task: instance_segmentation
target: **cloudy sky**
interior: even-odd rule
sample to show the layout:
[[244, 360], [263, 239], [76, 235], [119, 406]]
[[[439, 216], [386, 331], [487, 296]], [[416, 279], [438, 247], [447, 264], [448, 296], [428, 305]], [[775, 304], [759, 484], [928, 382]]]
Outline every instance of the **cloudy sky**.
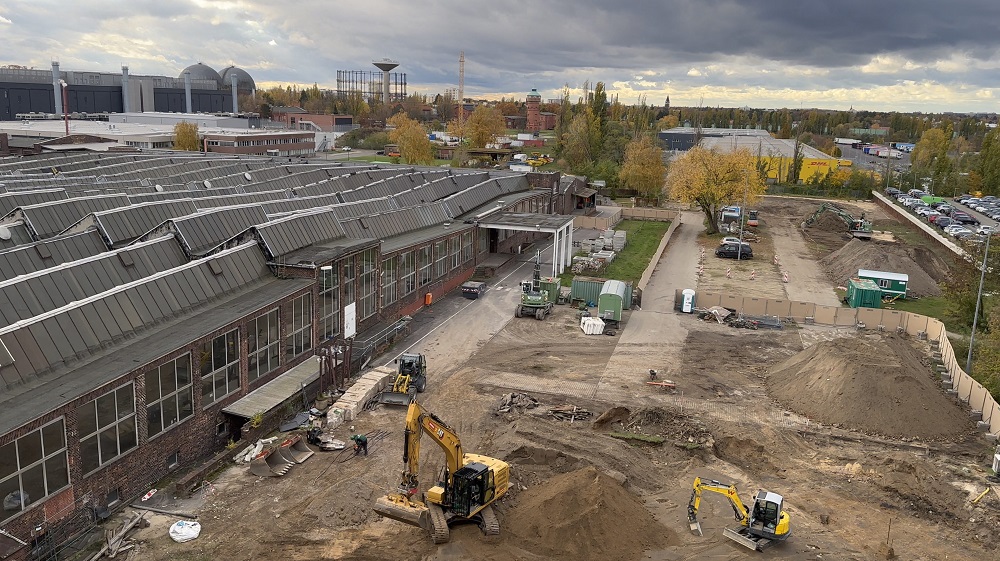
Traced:
[[217, 69], [233, 64], [249, 71], [259, 86], [294, 83], [336, 87], [336, 70], [369, 70], [371, 61], [386, 57], [399, 61], [411, 92], [434, 93], [457, 87], [459, 52], [465, 50], [465, 95], [476, 97], [522, 96], [534, 87], [546, 98], [555, 98], [566, 85], [575, 93], [583, 83], [601, 81], [626, 104], [643, 97], [659, 106], [669, 94], [672, 105], [847, 108], [910, 111], [996, 111], [1000, 90], [1000, 0], [510, 0], [503, 2], [436, 0], [299, 0], [287, 2], [248, 0], [7, 0], [0, 5], [0, 63], [48, 69], [51, 59], [59, 60], [64, 70], [117, 71], [126, 63], [133, 74], [177, 75], [187, 65], [201, 61]]

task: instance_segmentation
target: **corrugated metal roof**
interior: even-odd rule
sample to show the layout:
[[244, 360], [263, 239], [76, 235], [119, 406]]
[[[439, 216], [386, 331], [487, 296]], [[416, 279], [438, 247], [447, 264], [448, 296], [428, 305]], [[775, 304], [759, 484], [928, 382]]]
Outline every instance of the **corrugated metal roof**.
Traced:
[[339, 219], [343, 219], [395, 211], [401, 208], [393, 198], [383, 198], [347, 203], [341, 203], [333, 205], [333, 209]]
[[262, 202], [261, 206], [269, 216], [327, 206], [340, 203], [340, 199], [334, 194], [323, 195]]
[[67, 228], [63, 233], [71, 233], [81, 231], [81, 227], [93, 225], [99, 229], [110, 247], [120, 247], [134, 240], [169, 219], [195, 213], [197, 209], [191, 199], [151, 202], [104, 211], [95, 212]]
[[126, 284], [0, 329], [0, 338], [14, 359], [14, 365], [0, 369], [0, 383], [7, 387], [24, 383], [63, 366], [65, 362], [80, 359], [99, 352], [109, 343], [133, 336], [162, 321], [206, 304], [213, 300], [273, 277], [261, 252], [254, 243], [248, 243], [206, 258]]
[[252, 193], [243, 193], [230, 195], [211, 197], [203, 197], [194, 199], [194, 203], [199, 209], [203, 209], [254, 203], [262, 203], [266, 202], [288, 200], [291, 194], [291, 190], [275, 190], [273, 191], [264, 191]]
[[256, 225], [265, 223], [269, 220], [261, 205], [243, 205], [208, 210], [184, 217], [171, 220], [173, 227], [186, 250], [193, 257], [203, 255]]
[[[43, 203], [68, 199], [65, 189], [59, 188], [54, 189], [44, 189], [25, 191], [10, 191], [4, 194], [0, 194], [0, 216], [6, 215], [16, 208]], [[0, 178], [1, 184], [5, 178]]]
[[9, 214], [19, 213], [25, 222], [37, 238], [42, 239], [52, 236], [60, 232], [90, 213], [129, 205], [128, 197], [124, 195], [103, 195], [91, 197], [80, 197], [63, 200], [23, 206]]
[[51, 267], [71, 261], [95, 255], [108, 250], [99, 232], [95, 230], [80, 234], [55, 237], [47, 240], [0, 251], [0, 280], [5, 280]]
[[20, 245], [27, 244], [37, 241], [33, 237], [31, 231], [23, 224], [17, 222], [0, 225], [6, 235], [0, 236], [0, 249], [6, 249], [15, 247]]
[[329, 207], [308, 212], [299, 213], [255, 226], [254, 230], [258, 239], [267, 253], [269, 260], [273, 261], [291, 252], [311, 245], [315, 243], [336, 239], [344, 236], [344, 231], [339, 224], [336, 216]]
[[118, 286], [185, 264], [187, 259], [177, 242], [170, 236], [111, 252], [106, 252], [0, 282], [0, 317], [6, 325], [48, 312], [78, 300], [82, 300]]
[[437, 203], [407, 208], [381, 214], [365, 216], [341, 220], [341, 225], [344, 229], [346, 236], [354, 238], [371, 238], [382, 239], [407, 232], [451, 221], [442, 204]]

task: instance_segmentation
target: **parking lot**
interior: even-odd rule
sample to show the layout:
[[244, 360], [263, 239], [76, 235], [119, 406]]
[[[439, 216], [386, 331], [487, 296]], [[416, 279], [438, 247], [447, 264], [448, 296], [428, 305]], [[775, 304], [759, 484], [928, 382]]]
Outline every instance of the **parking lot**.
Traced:
[[958, 241], [976, 244], [984, 242], [988, 233], [996, 234], [1000, 217], [1000, 199], [989, 196], [978, 199], [965, 195], [953, 198], [934, 197], [922, 191], [914, 189], [902, 193], [895, 189], [887, 189], [886, 194], [895, 199], [898, 204], [930, 224], [937, 227]]

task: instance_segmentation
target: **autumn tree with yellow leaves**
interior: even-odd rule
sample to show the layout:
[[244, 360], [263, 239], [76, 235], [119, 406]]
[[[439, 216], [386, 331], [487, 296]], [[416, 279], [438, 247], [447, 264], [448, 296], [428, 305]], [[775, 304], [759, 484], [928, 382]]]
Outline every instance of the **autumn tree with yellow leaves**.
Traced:
[[182, 121], [174, 125], [174, 149], [186, 151], [199, 151], [200, 147], [199, 138], [199, 131], [197, 123]]
[[643, 135], [627, 144], [625, 150], [624, 161], [619, 172], [619, 179], [623, 188], [636, 190], [643, 198], [660, 198], [663, 188], [666, 168], [662, 158], [662, 152], [649, 135]]
[[421, 124], [410, 118], [404, 113], [398, 113], [388, 119], [387, 125], [394, 128], [389, 132], [390, 141], [398, 146], [402, 161], [407, 164], [432, 164], [434, 160], [432, 147], [427, 132]]
[[671, 164], [667, 178], [667, 186], [671, 196], [684, 202], [695, 203], [706, 214], [708, 234], [719, 232], [718, 222], [721, 209], [729, 205], [743, 205], [744, 199], [748, 205], [757, 202], [766, 191], [766, 184], [756, 169], [754, 156], [747, 150], [743, 149], [726, 153], [706, 149], [700, 146], [692, 149]]
[[506, 128], [504, 118], [496, 108], [483, 105], [478, 105], [469, 117], [459, 124], [457, 119], [450, 122], [448, 128], [448, 134], [466, 139], [471, 148], [484, 148], [489, 144], [493, 143], [506, 132]]

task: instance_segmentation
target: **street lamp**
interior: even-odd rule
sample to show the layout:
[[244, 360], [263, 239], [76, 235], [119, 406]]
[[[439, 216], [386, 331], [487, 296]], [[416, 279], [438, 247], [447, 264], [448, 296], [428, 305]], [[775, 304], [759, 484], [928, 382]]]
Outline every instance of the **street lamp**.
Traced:
[[63, 104], [64, 113], [65, 135], [69, 136], [70, 132], [68, 120], [68, 83], [61, 79], [59, 81], [62, 90]]
[[987, 264], [987, 260], [992, 232], [987, 232], [986, 241], [981, 269], [981, 277], [977, 297], [974, 319], [972, 327], [972, 331], [970, 337], [970, 344], [966, 364], [965, 372], [971, 375], [971, 366], [974, 344], [974, 340], [980, 308]]

